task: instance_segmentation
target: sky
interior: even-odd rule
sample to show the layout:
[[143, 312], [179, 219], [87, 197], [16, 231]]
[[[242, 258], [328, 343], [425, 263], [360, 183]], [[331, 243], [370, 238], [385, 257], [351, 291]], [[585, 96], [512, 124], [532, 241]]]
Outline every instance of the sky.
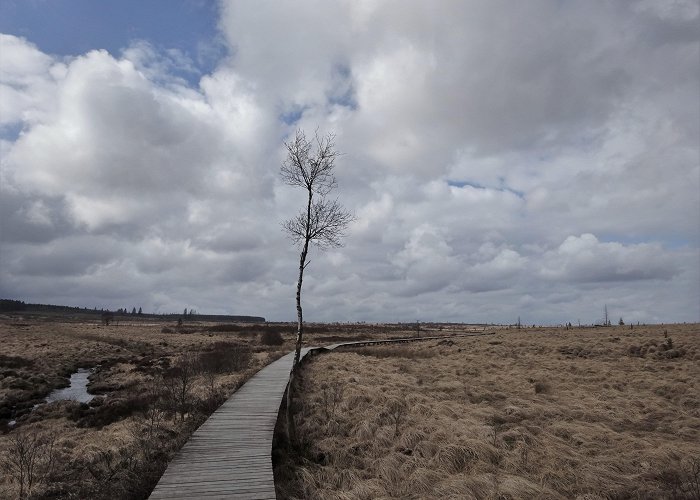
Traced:
[[283, 234], [280, 223], [304, 208], [304, 192], [284, 184], [279, 175], [287, 141], [298, 131], [335, 135], [337, 200], [355, 215], [341, 249], [312, 249], [302, 297], [306, 321], [424, 321], [551, 324], [601, 322], [606, 305], [613, 322], [700, 322], [700, 29], [698, 0], [586, 1], [470, 1], [356, 0], [242, 1], [4, 0], [0, 8], [0, 297], [42, 303], [167, 313], [190, 308], [202, 313], [260, 315], [271, 321], [294, 321], [299, 249]]

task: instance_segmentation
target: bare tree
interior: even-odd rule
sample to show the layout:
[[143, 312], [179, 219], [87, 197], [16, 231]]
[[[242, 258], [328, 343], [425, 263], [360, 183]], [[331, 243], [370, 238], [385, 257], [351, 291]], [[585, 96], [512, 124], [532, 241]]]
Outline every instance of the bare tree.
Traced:
[[296, 297], [297, 319], [297, 334], [294, 367], [299, 362], [303, 333], [303, 313], [301, 303], [301, 294], [304, 270], [309, 263], [308, 254], [310, 245], [315, 244], [323, 249], [342, 246], [341, 240], [349, 223], [354, 219], [353, 215], [342, 207], [337, 200], [328, 199], [327, 195], [338, 185], [333, 172], [335, 161], [339, 155], [335, 148], [334, 136], [330, 134], [322, 138], [316, 134], [314, 142], [307, 140], [303, 131], [297, 130], [294, 139], [285, 143], [287, 150], [287, 157], [281, 168], [282, 179], [288, 185], [301, 187], [306, 190], [306, 207], [302, 209], [298, 215], [283, 222], [283, 228], [295, 243], [301, 246]]
[[42, 483], [51, 475], [56, 465], [56, 451], [55, 442], [57, 437], [53, 434], [41, 434], [36, 431], [29, 431], [19, 430], [9, 435], [9, 445], [4, 455], [0, 460], [0, 468], [19, 484], [19, 499], [24, 499], [32, 496], [33, 489], [37, 484]]
[[109, 311], [103, 311], [101, 315], [102, 321], [105, 326], [109, 326], [110, 322], [114, 320], [114, 315], [111, 311], [107, 310]]
[[388, 401], [387, 409], [380, 416], [387, 420], [385, 421], [394, 426], [394, 437], [398, 437], [400, 428], [405, 420], [409, 409], [408, 404], [404, 397], [400, 398], [394, 398]]
[[181, 421], [183, 422], [192, 405], [192, 390], [197, 374], [197, 363], [198, 359], [196, 354], [192, 352], [187, 352], [178, 360], [177, 364], [165, 373], [164, 382], [169, 404], [176, 417], [179, 411]]
[[322, 249], [341, 246], [341, 241], [350, 222], [354, 219], [353, 215], [342, 207], [337, 200], [327, 198], [330, 192], [338, 186], [333, 172], [336, 160], [340, 153], [335, 149], [334, 136], [330, 134], [321, 138], [317, 132], [313, 141], [308, 140], [303, 131], [297, 130], [294, 138], [285, 144], [287, 151], [287, 157], [281, 168], [281, 177], [286, 184], [303, 188], [306, 192], [306, 204], [298, 215], [283, 222], [282, 226], [294, 243], [301, 247], [296, 295], [297, 323], [297, 336], [294, 360], [287, 391], [287, 430], [290, 443], [296, 443], [296, 433], [291, 408], [294, 377], [294, 372], [300, 358], [304, 327], [301, 295], [304, 271], [309, 263], [308, 256], [310, 245], [314, 244]]

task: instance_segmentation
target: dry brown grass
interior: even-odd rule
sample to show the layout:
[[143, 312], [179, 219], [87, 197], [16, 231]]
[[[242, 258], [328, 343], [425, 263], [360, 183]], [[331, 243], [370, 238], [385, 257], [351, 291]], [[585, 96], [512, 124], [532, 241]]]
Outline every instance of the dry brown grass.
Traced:
[[[55, 458], [49, 471], [41, 462], [37, 466], [37, 481], [32, 490], [33, 497], [75, 498], [145, 498], [165, 468], [167, 461], [211, 411], [256, 371], [292, 348], [291, 335], [284, 335], [285, 346], [265, 346], [244, 326], [233, 331], [213, 328], [204, 324], [187, 324], [187, 333], [177, 333], [177, 326], [160, 322], [123, 322], [105, 327], [96, 320], [89, 322], [63, 321], [59, 318], [0, 317], [0, 432], [0, 498], [18, 498], [19, 492], [16, 468], [8, 468], [15, 436], [26, 435], [32, 442], [54, 436]], [[67, 385], [67, 376], [79, 367], [99, 366], [91, 378], [90, 391], [103, 394], [88, 405], [65, 401], [30, 409], [55, 388]], [[198, 364], [189, 388], [188, 404], [175, 407], [168, 391], [175, 387], [168, 377], [175, 376], [182, 359], [193, 353]], [[11, 419], [17, 419], [17, 427], [6, 426]]]
[[439, 498], [468, 499], [505, 498], [699, 498], [700, 492], [700, 325], [672, 325], [630, 328], [501, 330], [494, 337], [454, 339], [452, 343], [432, 341], [399, 347], [381, 346], [315, 356], [298, 376], [300, 400], [296, 414], [302, 448], [288, 457], [282, 448], [275, 450], [278, 497], [316, 499]]

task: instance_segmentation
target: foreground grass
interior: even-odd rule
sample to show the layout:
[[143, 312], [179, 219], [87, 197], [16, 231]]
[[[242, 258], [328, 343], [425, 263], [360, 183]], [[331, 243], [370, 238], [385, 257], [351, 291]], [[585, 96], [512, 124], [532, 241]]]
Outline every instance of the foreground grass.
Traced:
[[[283, 346], [269, 346], [262, 342], [266, 329], [252, 325], [234, 326], [187, 324], [182, 328], [158, 322], [124, 322], [106, 327], [95, 321], [63, 321], [59, 318], [33, 318], [3, 317], [0, 321], [0, 375], [0, 498], [47, 498], [133, 499], [147, 497], [172, 457], [196, 428], [234, 391], [258, 370], [291, 349], [291, 335], [285, 335]], [[31, 411], [53, 389], [67, 385], [67, 377], [79, 367], [96, 368], [87, 389], [99, 395], [89, 404], [66, 401], [42, 405]]]
[[588, 329], [505, 330], [492, 337], [434, 341], [402, 347], [384, 346], [320, 355], [309, 361], [298, 378], [300, 401], [295, 409], [302, 449], [288, 456], [282, 443], [274, 452], [278, 497], [315, 499], [438, 498], [577, 498], [590, 500], [608, 498], [700, 498], [700, 328], [697, 324], [648, 327]]

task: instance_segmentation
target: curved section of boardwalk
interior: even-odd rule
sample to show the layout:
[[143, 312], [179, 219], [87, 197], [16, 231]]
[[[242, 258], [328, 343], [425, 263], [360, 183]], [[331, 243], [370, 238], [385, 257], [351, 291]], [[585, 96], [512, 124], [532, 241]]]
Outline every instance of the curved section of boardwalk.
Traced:
[[[211, 498], [252, 500], [261, 499], [272, 500], [276, 498], [271, 458], [272, 442], [279, 409], [286, 387], [293, 362], [293, 351], [264, 368], [252, 377], [197, 429], [171, 462], [151, 495], [150, 499], [190, 499]], [[345, 347], [449, 338], [459, 336], [476, 336], [485, 334], [459, 335], [388, 340], [382, 341], [359, 341], [336, 344], [321, 348], [302, 348], [302, 358], [310, 351], [317, 349], [331, 350], [340, 347]]]

